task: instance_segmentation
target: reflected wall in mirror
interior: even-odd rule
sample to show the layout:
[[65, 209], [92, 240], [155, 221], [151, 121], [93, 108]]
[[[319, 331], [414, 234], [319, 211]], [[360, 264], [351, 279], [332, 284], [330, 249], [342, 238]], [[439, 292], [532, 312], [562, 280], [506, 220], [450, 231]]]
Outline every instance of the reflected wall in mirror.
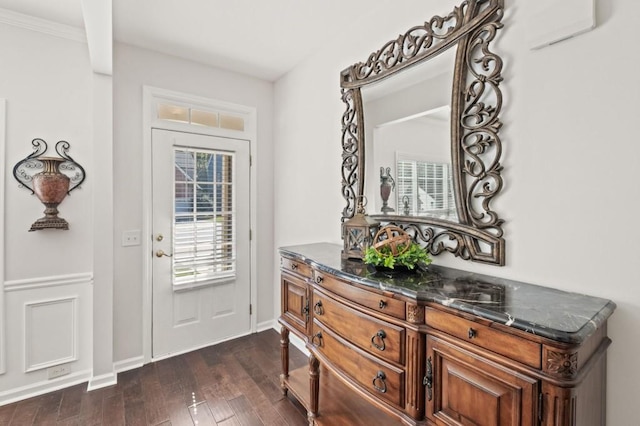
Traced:
[[[433, 255], [450, 252], [464, 259], [500, 265], [504, 265], [504, 241], [501, 220], [491, 206], [491, 201], [502, 189], [501, 141], [498, 134], [501, 124], [499, 117], [502, 101], [499, 85], [502, 80], [502, 59], [489, 48], [502, 24], [503, 0], [465, 0], [448, 15], [436, 16], [390, 41], [363, 62], [355, 63], [341, 73], [342, 98], [346, 105], [342, 123], [343, 169], [342, 192], [347, 204], [343, 211], [343, 222], [354, 215], [356, 199], [364, 195], [369, 203], [369, 214], [384, 223], [396, 224], [406, 230]], [[388, 171], [395, 184], [385, 204], [389, 188], [381, 186], [384, 180], [379, 170]]]
[[382, 167], [389, 168], [397, 184], [388, 207], [402, 216], [428, 216], [457, 222], [451, 167], [450, 137], [451, 93], [456, 49], [448, 49], [430, 61], [419, 64], [393, 78], [387, 79], [362, 87], [363, 109], [366, 118], [364, 131], [367, 155], [365, 169], [365, 194], [369, 203], [369, 213], [391, 213], [381, 207], [381, 195], [376, 193], [376, 186], [368, 183], [375, 182], [375, 173]]

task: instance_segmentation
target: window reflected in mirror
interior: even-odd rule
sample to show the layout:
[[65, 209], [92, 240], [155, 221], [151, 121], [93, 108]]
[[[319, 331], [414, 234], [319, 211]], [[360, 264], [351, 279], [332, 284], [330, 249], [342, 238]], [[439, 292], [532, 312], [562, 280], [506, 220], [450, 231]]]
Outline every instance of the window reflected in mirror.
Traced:
[[450, 163], [436, 163], [400, 157], [397, 162], [397, 176], [396, 181], [398, 213], [407, 216], [428, 216], [444, 220], [457, 222], [458, 220], [453, 192], [453, 187]]
[[[365, 135], [366, 151], [373, 155], [367, 156], [365, 190], [371, 213], [387, 213], [408, 216], [429, 216], [458, 222], [455, 212], [455, 198], [449, 205], [454, 211], [452, 215], [426, 210], [428, 202], [424, 193], [422, 199], [418, 198], [418, 185], [413, 186], [413, 194], [402, 192], [397, 184], [392, 191], [388, 204], [392, 211], [383, 210], [383, 201], [380, 192], [377, 173], [381, 167], [390, 167], [391, 175], [394, 179], [399, 176], [398, 163], [400, 159], [423, 163], [451, 164], [450, 102], [452, 86], [455, 49], [449, 49], [438, 56], [436, 60], [416, 66], [393, 79], [383, 80], [363, 89], [363, 107], [365, 114]], [[409, 207], [408, 214], [403, 200], [404, 195], [409, 197]], [[417, 179], [417, 173], [413, 178]]]

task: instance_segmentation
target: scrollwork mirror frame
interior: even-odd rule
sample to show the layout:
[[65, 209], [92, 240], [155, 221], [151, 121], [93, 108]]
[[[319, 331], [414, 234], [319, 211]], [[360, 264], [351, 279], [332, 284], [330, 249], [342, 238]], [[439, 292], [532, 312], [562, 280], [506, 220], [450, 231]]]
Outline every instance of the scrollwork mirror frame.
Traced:
[[502, 125], [499, 116], [502, 106], [502, 95], [499, 86], [502, 80], [502, 59], [490, 50], [490, 46], [502, 24], [503, 0], [465, 0], [445, 17], [435, 16], [422, 25], [413, 27], [371, 54], [365, 62], [358, 62], [341, 72], [341, 93], [346, 109], [342, 117], [342, 193], [347, 203], [342, 213], [342, 223], [356, 213], [357, 203], [364, 196], [365, 156], [364, 125], [365, 121], [361, 88], [392, 76], [408, 68], [433, 58], [445, 50], [457, 46], [451, 98], [451, 151], [454, 191], [459, 224], [435, 218], [393, 215], [370, 215], [383, 223], [394, 224], [406, 230], [433, 255], [449, 252], [464, 259], [501, 266], [505, 264], [505, 256], [502, 221], [491, 207], [491, 201], [503, 188], [501, 156], [503, 146], [498, 133]]

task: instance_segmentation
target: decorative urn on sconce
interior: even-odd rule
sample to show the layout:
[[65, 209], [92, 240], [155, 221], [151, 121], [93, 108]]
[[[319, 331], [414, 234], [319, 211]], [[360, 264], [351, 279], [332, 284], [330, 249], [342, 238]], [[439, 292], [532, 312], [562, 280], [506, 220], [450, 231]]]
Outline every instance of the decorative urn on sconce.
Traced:
[[43, 139], [37, 138], [32, 141], [33, 153], [18, 162], [13, 169], [13, 175], [20, 185], [30, 190], [45, 205], [44, 216], [33, 223], [29, 231], [34, 231], [48, 228], [68, 230], [69, 226], [65, 219], [58, 217], [58, 206], [70, 192], [79, 187], [85, 178], [85, 172], [83, 167], [72, 159], [67, 152], [71, 145], [65, 141], [56, 142], [55, 149], [60, 157], [41, 157], [47, 150], [47, 144]]
[[395, 187], [395, 182], [390, 173], [392, 168], [388, 167], [386, 168], [382, 167], [380, 169], [380, 192], [383, 203], [381, 210], [383, 214], [396, 211], [392, 207], [388, 206], [388, 200], [392, 191]]

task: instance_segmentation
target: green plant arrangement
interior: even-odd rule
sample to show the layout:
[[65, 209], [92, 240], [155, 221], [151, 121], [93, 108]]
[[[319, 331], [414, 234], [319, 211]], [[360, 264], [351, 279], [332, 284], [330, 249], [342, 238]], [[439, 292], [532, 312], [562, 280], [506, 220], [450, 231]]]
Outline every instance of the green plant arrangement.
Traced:
[[399, 265], [401, 265], [412, 271], [418, 264], [428, 265], [432, 262], [425, 249], [415, 242], [409, 242], [408, 248], [402, 244], [397, 244], [397, 253], [399, 254], [394, 255], [390, 246], [383, 246], [378, 248], [370, 247], [365, 251], [364, 263], [375, 266], [381, 266], [392, 269]]

